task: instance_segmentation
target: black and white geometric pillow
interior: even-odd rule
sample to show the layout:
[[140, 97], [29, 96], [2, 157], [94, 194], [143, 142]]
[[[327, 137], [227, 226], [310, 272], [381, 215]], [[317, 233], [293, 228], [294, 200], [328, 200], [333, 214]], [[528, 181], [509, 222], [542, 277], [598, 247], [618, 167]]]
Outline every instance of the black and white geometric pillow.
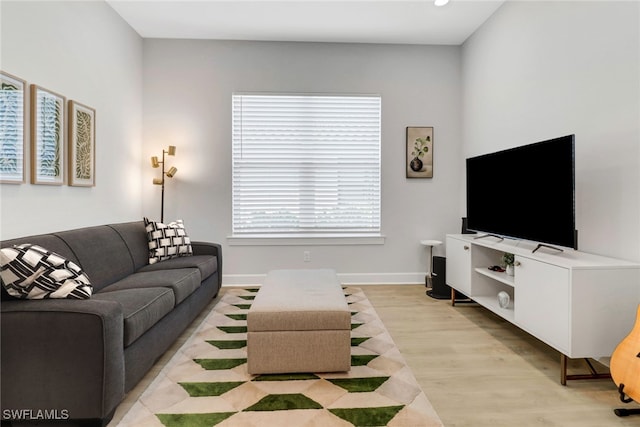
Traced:
[[10, 295], [22, 299], [46, 299], [50, 298], [89, 299], [92, 294], [92, 287], [88, 277], [78, 265], [56, 253], [47, 250], [38, 245], [28, 244], [23, 244], [0, 250], [0, 276], [3, 286]]
[[146, 229], [148, 235], [149, 255], [149, 264], [153, 264], [161, 261], [177, 257], [193, 255], [190, 239], [187, 234], [182, 220], [177, 220], [168, 224], [150, 221], [145, 216], [144, 220]]

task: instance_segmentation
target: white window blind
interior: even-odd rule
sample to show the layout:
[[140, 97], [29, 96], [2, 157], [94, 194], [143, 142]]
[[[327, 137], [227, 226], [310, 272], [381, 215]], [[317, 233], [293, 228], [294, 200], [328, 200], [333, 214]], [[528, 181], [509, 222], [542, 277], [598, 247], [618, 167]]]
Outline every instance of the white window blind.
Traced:
[[381, 100], [379, 96], [268, 95], [258, 94], [234, 94], [233, 103], [233, 235], [265, 234], [269, 235], [288, 234], [300, 235], [378, 233], [380, 229], [380, 164]]

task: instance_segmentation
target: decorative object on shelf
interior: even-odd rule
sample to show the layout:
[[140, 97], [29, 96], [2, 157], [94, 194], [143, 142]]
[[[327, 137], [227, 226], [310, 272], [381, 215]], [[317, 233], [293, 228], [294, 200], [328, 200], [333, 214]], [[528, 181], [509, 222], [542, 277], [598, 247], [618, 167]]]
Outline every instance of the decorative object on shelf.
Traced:
[[75, 101], [71, 100], [68, 105], [69, 123], [68, 135], [69, 167], [69, 185], [90, 187], [95, 186], [95, 120], [96, 114], [94, 109], [81, 104]]
[[509, 307], [510, 300], [510, 296], [507, 292], [503, 291], [500, 291], [497, 296], [499, 306], [504, 309]]
[[406, 127], [406, 178], [433, 178], [433, 127]]
[[510, 253], [504, 253], [502, 257], [502, 260], [506, 267], [506, 274], [510, 276], [514, 276], [514, 263], [515, 259], [514, 254]]
[[23, 80], [4, 72], [0, 71], [0, 109], [2, 116], [0, 123], [0, 133], [2, 137], [0, 143], [0, 182], [22, 184], [25, 180], [25, 166], [24, 159], [26, 135], [26, 118], [25, 114], [26, 88], [26, 82]]
[[164, 222], [163, 216], [164, 214], [164, 197], [165, 181], [165, 177], [172, 178], [177, 172], [177, 168], [172, 167], [165, 171], [165, 155], [174, 156], [176, 151], [176, 147], [170, 145], [167, 150], [163, 149], [162, 156], [162, 161], [159, 161], [158, 157], [156, 156], [151, 157], [151, 163], [153, 168], [157, 168], [162, 164], [162, 173], [161, 178], [153, 178], [153, 185], [161, 185], [161, 217], [160, 222]]
[[65, 180], [65, 170], [64, 166], [65, 156], [64, 132], [65, 116], [65, 97], [36, 85], [32, 84], [31, 89], [31, 182], [35, 184], [62, 185]]

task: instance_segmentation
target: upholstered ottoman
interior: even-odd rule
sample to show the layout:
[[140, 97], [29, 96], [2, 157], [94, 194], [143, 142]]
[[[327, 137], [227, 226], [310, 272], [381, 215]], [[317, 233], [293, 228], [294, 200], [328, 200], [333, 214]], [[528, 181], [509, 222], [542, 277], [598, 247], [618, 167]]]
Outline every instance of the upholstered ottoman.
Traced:
[[331, 372], [348, 371], [351, 365], [350, 348], [351, 316], [342, 288], [335, 271], [327, 269], [321, 270], [276, 270], [269, 272], [248, 312], [247, 319], [248, 332], [247, 337], [248, 369], [249, 374], [312, 372]]

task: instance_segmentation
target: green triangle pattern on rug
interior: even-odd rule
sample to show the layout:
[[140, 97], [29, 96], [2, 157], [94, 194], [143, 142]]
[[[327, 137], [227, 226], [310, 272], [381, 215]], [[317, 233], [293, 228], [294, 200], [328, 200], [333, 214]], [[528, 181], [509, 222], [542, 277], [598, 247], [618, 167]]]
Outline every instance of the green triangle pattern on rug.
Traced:
[[245, 326], [218, 326], [217, 328], [224, 332], [232, 334], [237, 333], [246, 333], [247, 331], [247, 327]]
[[165, 427], [209, 427], [214, 426], [225, 420], [235, 414], [235, 412], [224, 412], [220, 413], [208, 413], [186, 414], [155, 414]]
[[240, 382], [182, 382], [178, 383], [188, 392], [191, 397], [216, 396], [219, 396], [245, 383], [244, 380]]
[[346, 378], [326, 379], [330, 382], [350, 392], [371, 392], [377, 390], [381, 385], [387, 381], [390, 377], [366, 377], [362, 378]]
[[322, 405], [321, 405], [303, 394], [279, 394], [267, 395], [255, 404], [245, 409], [244, 411], [270, 411], [302, 409], [322, 409]]
[[238, 349], [246, 347], [248, 341], [244, 340], [207, 340], [206, 342], [220, 349]]
[[206, 370], [221, 370], [232, 369], [246, 363], [246, 358], [244, 359], [192, 359]]
[[[159, 385], [154, 388], [155, 380], [130, 412], [132, 418], [118, 427], [136, 427], [161, 423], [167, 427], [199, 427], [223, 425], [269, 426], [281, 416], [273, 411], [297, 411], [282, 416], [287, 427], [317, 425], [322, 427], [334, 424], [339, 418], [356, 426], [442, 426], [441, 422], [433, 410], [406, 365], [398, 356], [397, 348], [363, 292], [359, 288], [346, 287], [347, 302], [352, 306], [352, 330], [367, 325], [351, 337], [351, 371], [344, 373], [309, 373], [249, 375], [246, 366], [246, 316], [251, 304], [242, 302], [254, 298], [258, 289], [249, 290], [238, 288], [224, 289], [220, 301], [184, 346], [165, 367], [158, 377]], [[402, 392], [395, 398], [393, 392], [394, 386], [383, 387], [395, 378], [402, 387]], [[160, 408], [149, 418], [148, 412], [151, 407]], [[142, 407], [143, 415], [133, 410], [138, 406]], [[167, 381], [173, 382], [177, 387], [167, 386]]]
[[351, 358], [351, 366], [365, 366], [374, 359], [378, 357], [378, 355], [352, 355]]
[[351, 338], [351, 346], [358, 346], [363, 343], [370, 339], [370, 337], [353, 337], [355, 338]]
[[227, 314], [226, 316], [234, 320], [247, 320], [247, 314]]
[[363, 408], [348, 408], [344, 409], [340, 408], [334, 409], [329, 409], [330, 412], [339, 417], [351, 423], [355, 426], [386, 426], [404, 406], [400, 405], [398, 406]]

